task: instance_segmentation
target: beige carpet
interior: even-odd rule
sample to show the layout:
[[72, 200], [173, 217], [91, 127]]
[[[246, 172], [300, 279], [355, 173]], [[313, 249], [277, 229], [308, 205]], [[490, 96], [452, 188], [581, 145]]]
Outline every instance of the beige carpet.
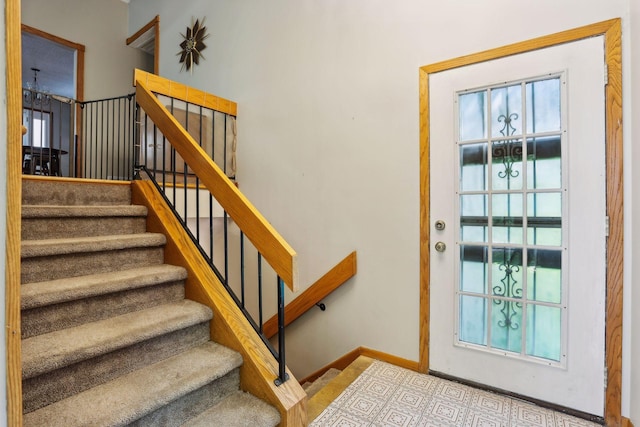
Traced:
[[382, 362], [376, 361], [370, 366], [332, 403], [309, 425], [316, 427], [402, 426], [498, 427], [563, 427], [598, 426], [598, 424], [539, 407], [525, 402], [427, 375], [421, 374]]

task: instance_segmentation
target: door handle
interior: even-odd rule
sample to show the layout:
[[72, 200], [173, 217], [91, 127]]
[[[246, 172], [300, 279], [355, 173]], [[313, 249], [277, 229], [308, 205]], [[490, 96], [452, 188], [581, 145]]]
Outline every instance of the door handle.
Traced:
[[442, 253], [443, 252], [446, 250], [446, 245], [444, 242], [440, 241], [435, 244], [435, 250]]

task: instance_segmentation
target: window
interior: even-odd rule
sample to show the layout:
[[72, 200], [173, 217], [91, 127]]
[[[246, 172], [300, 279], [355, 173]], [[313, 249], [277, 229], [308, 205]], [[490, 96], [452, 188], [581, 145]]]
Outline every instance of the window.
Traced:
[[564, 324], [566, 318], [564, 275], [566, 225], [563, 221], [563, 206], [566, 201], [566, 189], [563, 183], [563, 139], [561, 99], [562, 80], [560, 75], [459, 92], [456, 97], [458, 111], [457, 136], [459, 169], [458, 182], [458, 238], [459, 246], [457, 300], [457, 344], [551, 364], [563, 364]]
[[49, 147], [50, 145], [52, 129], [51, 128], [51, 113], [49, 112], [34, 110], [25, 108], [23, 111], [23, 126], [27, 129], [27, 133], [23, 137], [23, 145], [37, 147]]

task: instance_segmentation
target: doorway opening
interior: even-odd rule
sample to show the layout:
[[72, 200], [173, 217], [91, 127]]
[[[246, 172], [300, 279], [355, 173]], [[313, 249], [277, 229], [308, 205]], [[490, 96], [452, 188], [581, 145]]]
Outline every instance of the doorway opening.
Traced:
[[153, 57], [153, 70], [143, 70], [158, 75], [159, 73], [159, 43], [160, 39], [159, 34], [159, 15], [156, 15], [153, 19], [125, 41], [127, 45], [142, 50]]

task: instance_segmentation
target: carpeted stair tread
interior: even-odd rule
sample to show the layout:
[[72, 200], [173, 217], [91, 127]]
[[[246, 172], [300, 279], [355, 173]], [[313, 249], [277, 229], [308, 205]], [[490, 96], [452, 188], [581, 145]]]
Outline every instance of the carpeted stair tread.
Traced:
[[166, 243], [166, 238], [163, 234], [157, 233], [144, 233], [140, 234], [117, 235], [86, 237], [79, 237], [63, 239], [53, 239], [22, 241], [21, 250], [21, 258], [41, 257], [55, 255], [60, 255], [80, 253], [95, 252], [133, 248], [161, 246]]
[[21, 285], [21, 309], [28, 309], [101, 295], [174, 281], [186, 279], [187, 273], [184, 268], [165, 264], [156, 265], [114, 272], [104, 273], [25, 284]]
[[233, 393], [211, 408], [183, 424], [182, 427], [207, 427], [214, 426], [237, 427], [274, 427], [280, 423], [280, 414], [276, 409], [259, 399], [250, 394], [240, 391]]
[[30, 378], [85, 360], [149, 339], [210, 320], [213, 316], [210, 308], [189, 300], [184, 300], [179, 302], [162, 305], [70, 328], [28, 338], [22, 341], [22, 366], [23, 378]]
[[24, 427], [37, 426], [105, 426], [126, 425], [224, 376], [241, 365], [242, 359], [238, 353], [214, 343], [209, 342], [162, 361], [140, 369], [25, 415], [24, 420]]
[[124, 205], [131, 204], [131, 188], [128, 182], [73, 180], [48, 177], [44, 179], [30, 177], [22, 181], [22, 205]]
[[118, 205], [96, 206], [72, 206], [50, 205], [22, 205], [22, 218], [40, 218], [93, 217], [145, 217], [148, 211], [145, 206], [133, 205]]

